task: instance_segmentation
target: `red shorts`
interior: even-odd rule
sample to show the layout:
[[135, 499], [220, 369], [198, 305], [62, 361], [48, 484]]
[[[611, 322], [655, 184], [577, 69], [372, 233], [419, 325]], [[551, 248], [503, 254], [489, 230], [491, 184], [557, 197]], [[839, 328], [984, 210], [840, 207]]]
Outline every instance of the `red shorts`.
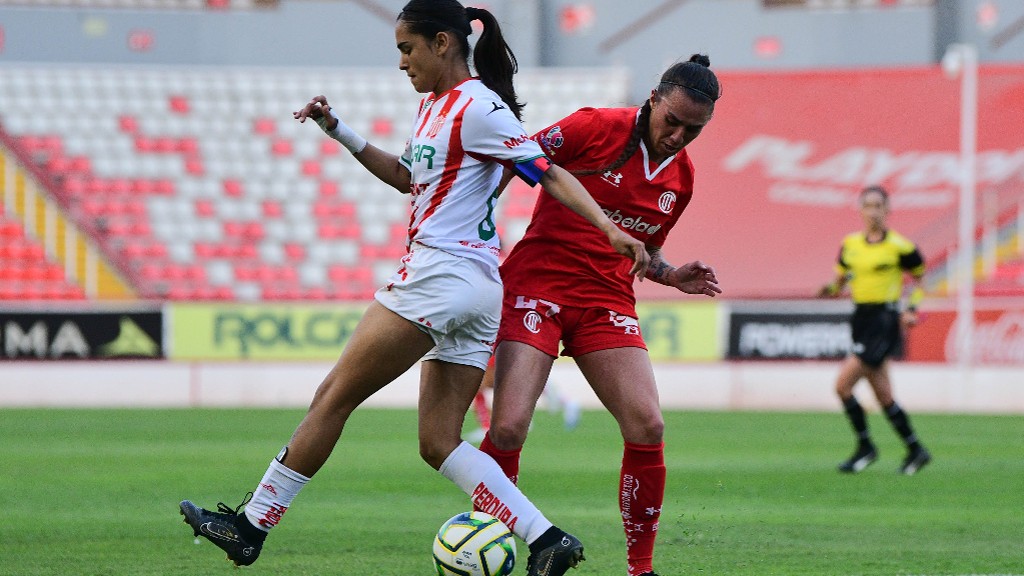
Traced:
[[628, 347], [647, 349], [642, 337], [638, 320], [603, 308], [582, 308], [567, 306], [531, 297], [506, 295], [503, 300], [503, 306], [497, 343], [507, 340], [525, 343], [554, 357], [559, 355], [558, 350], [559, 340], [563, 343], [562, 356], [574, 357], [601, 350]]

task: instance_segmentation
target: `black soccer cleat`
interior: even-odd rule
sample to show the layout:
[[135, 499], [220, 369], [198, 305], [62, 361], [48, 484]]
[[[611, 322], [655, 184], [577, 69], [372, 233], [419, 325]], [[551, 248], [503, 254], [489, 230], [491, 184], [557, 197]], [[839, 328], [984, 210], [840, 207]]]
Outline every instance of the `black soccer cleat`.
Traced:
[[929, 452], [922, 447], [911, 451], [906, 457], [900, 467], [899, 472], [906, 475], [913, 475], [930, 462], [932, 458]]
[[877, 460], [878, 455], [874, 445], [860, 446], [855, 453], [847, 460], [843, 462], [838, 466], [838, 470], [843, 473], [858, 473]]
[[242, 504], [233, 509], [222, 503], [218, 503], [218, 512], [210, 511], [197, 506], [189, 500], [182, 501], [179, 505], [180, 513], [185, 517], [184, 522], [191, 526], [195, 536], [202, 536], [226, 552], [227, 558], [237, 566], [247, 566], [255, 562], [259, 555], [263, 544], [262, 539], [252, 537], [252, 530], [259, 530], [253, 526], [247, 539], [239, 523], [250, 521], [239, 511], [251, 497], [250, 493]]
[[532, 553], [528, 558], [526, 576], [563, 576], [569, 568], [576, 568], [579, 563], [585, 560], [583, 544], [571, 534], [565, 533], [558, 542], [536, 553]]

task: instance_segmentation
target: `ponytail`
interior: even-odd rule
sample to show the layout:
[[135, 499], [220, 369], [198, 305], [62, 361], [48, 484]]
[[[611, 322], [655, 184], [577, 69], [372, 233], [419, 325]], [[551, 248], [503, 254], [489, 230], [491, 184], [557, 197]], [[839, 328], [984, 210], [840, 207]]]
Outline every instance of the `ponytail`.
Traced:
[[599, 174], [616, 170], [625, 164], [628, 160], [636, 151], [639, 147], [640, 143], [645, 137], [648, 131], [651, 108], [650, 102], [648, 99], [641, 108], [636, 123], [631, 132], [628, 140], [620, 155], [613, 163], [597, 169], [572, 171], [570, 172], [574, 175], [579, 176]]
[[469, 7], [465, 9], [469, 20], [480, 20], [483, 25], [483, 30], [473, 52], [473, 63], [479, 77], [486, 86], [499, 95], [517, 119], [521, 120], [522, 108], [526, 105], [518, 101], [513, 84], [513, 75], [519, 70], [516, 57], [506, 42], [496, 19], [490, 12], [484, 9]]

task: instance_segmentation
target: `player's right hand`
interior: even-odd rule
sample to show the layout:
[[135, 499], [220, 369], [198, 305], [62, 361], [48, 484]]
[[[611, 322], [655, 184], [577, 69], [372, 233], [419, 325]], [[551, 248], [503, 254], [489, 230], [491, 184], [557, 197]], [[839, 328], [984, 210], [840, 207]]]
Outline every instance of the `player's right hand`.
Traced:
[[612, 234], [608, 237], [613, 248], [620, 254], [634, 261], [630, 271], [630, 275], [638, 277], [641, 281], [645, 278], [650, 261], [650, 256], [643, 242], [631, 236], [616, 226], [614, 226]]

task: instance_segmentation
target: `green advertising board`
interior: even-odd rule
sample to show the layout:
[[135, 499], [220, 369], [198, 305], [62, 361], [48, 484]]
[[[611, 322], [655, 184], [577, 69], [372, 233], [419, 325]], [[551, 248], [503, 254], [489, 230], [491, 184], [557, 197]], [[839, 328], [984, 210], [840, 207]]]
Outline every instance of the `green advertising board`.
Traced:
[[[366, 303], [293, 304], [244, 305], [229, 303], [208, 303], [198, 304], [181, 303], [170, 306], [170, 341], [169, 358], [177, 360], [297, 360], [330, 361], [337, 359], [365, 310]], [[720, 309], [717, 302], [642, 303], [638, 307], [641, 328], [653, 361], [708, 361], [722, 359]]]
[[181, 360], [332, 360], [337, 359], [366, 308], [366, 304], [296, 304], [242, 305], [225, 303], [221, 304], [174, 304], [171, 308], [171, 358]]
[[638, 303], [637, 310], [642, 333], [652, 361], [713, 361], [722, 359], [723, 355], [721, 331], [722, 327], [722, 307], [717, 301], [699, 301]]

